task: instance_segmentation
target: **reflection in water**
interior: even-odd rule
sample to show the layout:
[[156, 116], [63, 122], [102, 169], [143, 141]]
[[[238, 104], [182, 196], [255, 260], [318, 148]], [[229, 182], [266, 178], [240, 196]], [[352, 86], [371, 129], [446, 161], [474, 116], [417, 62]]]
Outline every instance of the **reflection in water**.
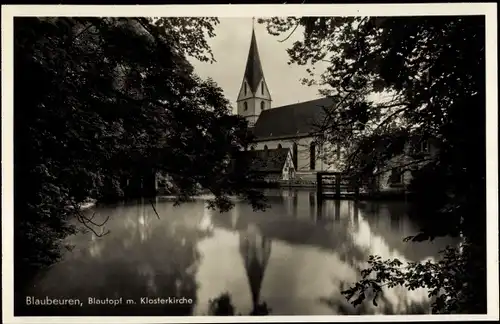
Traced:
[[309, 192], [309, 200], [310, 214], [310, 218], [313, 220], [315, 220], [317, 215], [316, 216], [315, 209], [316, 205], [315, 198], [315, 192]]
[[[257, 313], [256, 308], [263, 302], [268, 303], [273, 315], [312, 315], [393, 313], [398, 314], [424, 312], [428, 309], [426, 292], [421, 290], [392, 289], [385, 292], [377, 308], [369, 303], [354, 309], [339, 292], [359, 279], [359, 270], [365, 267], [369, 255], [376, 254], [384, 258], [398, 258], [403, 261], [418, 261], [434, 258], [446, 244], [457, 243], [445, 238], [431, 243], [403, 243], [402, 238], [417, 233], [419, 226], [407, 216], [408, 205], [404, 203], [380, 203], [326, 200], [318, 205], [314, 192], [293, 190], [266, 192], [272, 208], [262, 212], [253, 212], [251, 206], [237, 201], [235, 208], [226, 213], [208, 210], [203, 199], [176, 207], [168, 200], [157, 200], [154, 205], [161, 219], [156, 216], [148, 201], [96, 208], [96, 218], [111, 217], [106, 227], [112, 231], [105, 237], [96, 237], [88, 233], [67, 238], [75, 247], [62, 261], [41, 274], [16, 302], [16, 313], [21, 307], [24, 315], [172, 315], [207, 314], [210, 300], [225, 293], [229, 294], [236, 309], [242, 314]], [[185, 305], [126, 305], [122, 307], [85, 306], [72, 309], [22, 308], [23, 298], [27, 296], [61, 296], [85, 299], [89, 297], [134, 299], [176, 296], [191, 298], [195, 304]]]
[[390, 218], [391, 225], [391, 229], [396, 232], [400, 230], [400, 218], [399, 213], [395, 212], [392, 208], [389, 207], [388, 209], [388, 213]]
[[271, 251], [271, 241], [266, 237], [261, 234], [259, 229], [255, 225], [250, 224], [245, 232], [240, 232], [240, 252], [243, 259], [246, 272], [250, 286], [252, 298], [253, 310], [257, 309], [260, 304], [260, 292], [265, 271]]
[[340, 202], [341, 201], [338, 200], [334, 201], [334, 209], [335, 221], [338, 222], [340, 221]]
[[[16, 311], [28, 315], [190, 315], [196, 299], [196, 285], [195, 275], [200, 256], [197, 250], [197, 242], [207, 235], [198, 230], [195, 225], [202, 219], [203, 213], [202, 203], [187, 204], [175, 209], [171, 204], [157, 203], [156, 208], [162, 218], [158, 219], [148, 202], [141, 201], [135, 204], [103, 207], [96, 210], [96, 222], [103, 220], [109, 215], [110, 219], [106, 225], [111, 231], [107, 236], [96, 237], [90, 233], [83, 233], [67, 238], [75, 247], [72, 252], [68, 252], [62, 262], [56, 264], [40, 275], [33, 284], [17, 294]], [[25, 296], [34, 296], [38, 298], [79, 298], [83, 303], [82, 307], [41, 307], [25, 306]], [[141, 297], [170, 297], [185, 297], [193, 300], [192, 304], [163, 305], [159, 304], [141, 304]], [[90, 297], [101, 300], [122, 298], [122, 305], [92, 305], [87, 302]], [[125, 304], [128, 299], [135, 301], [135, 304]], [[185, 221], [179, 215], [190, 215]]]
[[297, 191], [295, 191], [294, 193], [293, 191], [292, 201], [293, 209], [293, 213], [294, 217], [297, 217], [298, 198]]

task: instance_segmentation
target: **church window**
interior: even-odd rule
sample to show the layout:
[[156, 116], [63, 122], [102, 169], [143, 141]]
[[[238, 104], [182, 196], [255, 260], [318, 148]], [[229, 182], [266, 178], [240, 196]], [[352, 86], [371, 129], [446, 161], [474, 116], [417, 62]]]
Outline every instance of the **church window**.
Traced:
[[265, 110], [265, 102], [263, 101], [261, 101], [260, 106], [261, 106], [261, 110]]
[[244, 111], [247, 111], [248, 110], [248, 106], [247, 102], [244, 102]]
[[429, 141], [425, 140], [420, 143], [420, 151], [423, 153], [429, 153], [430, 151], [430, 145]]
[[403, 181], [403, 174], [399, 168], [393, 168], [391, 171], [389, 182], [392, 184], [401, 184]]
[[247, 92], [247, 85], [245, 81], [244, 83], [244, 93], [246, 96]]
[[278, 144], [277, 148], [280, 149], [282, 148], [282, 145], [280, 144]]
[[298, 158], [297, 160], [298, 153], [298, 148], [296, 143], [294, 143], [293, 146], [293, 153], [292, 151], [293, 157], [293, 162], [296, 169], [297, 167]]
[[261, 82], [261, 94], [264, 95], [264, 84], [265, 83]]
[[315, 170], [316, 158], [316, 146], [314, 142], [310, 144], [310, 168], [311, 170]]

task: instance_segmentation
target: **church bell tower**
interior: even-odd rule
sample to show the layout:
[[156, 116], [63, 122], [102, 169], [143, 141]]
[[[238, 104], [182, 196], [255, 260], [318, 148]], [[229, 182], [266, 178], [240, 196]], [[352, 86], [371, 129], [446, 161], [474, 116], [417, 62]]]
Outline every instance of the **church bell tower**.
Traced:
[[237, 113], [246, 118], [249, 123], [249, 126], [254, 126], [260, 114], [263, 110], [270, 109], [272, 100], [270, 93], [265, 80], [259, 54], [257, 44], [254, 27], [252, 27], [252, 33], [250, 47], [243, 78], [237, 101]]

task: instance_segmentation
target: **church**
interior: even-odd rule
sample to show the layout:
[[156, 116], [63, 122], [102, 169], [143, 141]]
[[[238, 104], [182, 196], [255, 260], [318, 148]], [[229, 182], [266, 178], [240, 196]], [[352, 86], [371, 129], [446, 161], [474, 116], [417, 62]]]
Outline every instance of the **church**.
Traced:
[[[324, 108], [334, 104], [331, 98], [323, 98], [276, 107], [272, 106], [271, 92], [266, 82], [257, 45], [255, 30], [252, 29], [249, 51], [236, 103], [237, 114], [245, 118], [254, 137], [254, 142], [248, 150], [242, 152], [235, 160], [242, 158], [250, 160], [250, 168], [255, 172], [261, 174], [266, 182], [278, 183], [284, 181], [291, 185], [291, 179], [297, 186], [316, 186], [316, 173], [321, 171], [336, 172], [341, 172], [341, 166], [344, 155], [341, 147], [334, 147], [330, 145], [317, 145], [313, 134], [316, 126], [324, 120]], [[418, 139], [409, 141], [406, 151], [402, 156], [391, 159], [387, 164], [387, 171], [383, 171], [374, 176], [378, 190], [385, 191], [399, 190], [407, 187], [412, 177], [411, 171], [402, 167], [415, 156], [431, 156], [437, 153], [437, 147], [429, 140]], [[164, 177], [157, 178], [156, 185], [158, 189], [158, 182], [165, 183]], [[329, 155], [328, 163], [321, 157], [325, 154]]]
[[[334, 104], [330, 98], [322, 98], [273, 108], [271, 93], [266, 82], [260, 58], [254, 29], [252, 29], [249, 52], [239, 93], [236, 102], [237, 114], [246, 118], [255, 140], [250, 150], [244, 153], [252, 160], [251, 168], [255, 171], [262, 173], [270, 181], [296, 180], [300, 183], [314, 185], [316, 180], [316, 173], [320, 171], [339, 172], [343, 155], [340, 147], [323, 146], [315, 144], [315, 139], [312, 135], [316, 127], [324, 118], [324, 108]], [[408, 141], [405, 156], [396, 157], [388, 161], [388, 170], [375, 176], [379, 190], [389, 190], [407, 187], [411, 178], [411, 172], [400, 167], [417, 155], [424, 155], [428, 156], [436, 154], [437, 149], [430, 140], [417, 139]], [[330, 158], [327, 163], [321, 156], [327, 152]]]
[[[269, 176], [277, 180], [289, 180], [294, 179], [308, 181], [315, 181], [317, 171], [336, 171], [334, 165], [325, 163], [321, 157], [323, 148], [316, 144], [311, 134], [318, 123], [322, 120], [324, 112], [323, 107], [333, 104], [332, 100], [328, 98], [322, 98], [273, 108], [271, 93], [266, 82], [259, 54], [255, 32], [252, 28], [250, 47], [242, 81], [236, 104], [237, 108], [237, 114], [246, 118], [255, 138], [254, 144], [250, 149], [256, 152], [247, 152], [254, 158], [259, 158], [259, 163], [255, 163], [261, 172], [268, 172]], [[273, 177], [266, 169], [271, 163], [277, 175]], [[274, 156], [281, 156], [281, 159], [266, 162], [265, 160]], [[340, 160], [340, 151], [338, 156]]]

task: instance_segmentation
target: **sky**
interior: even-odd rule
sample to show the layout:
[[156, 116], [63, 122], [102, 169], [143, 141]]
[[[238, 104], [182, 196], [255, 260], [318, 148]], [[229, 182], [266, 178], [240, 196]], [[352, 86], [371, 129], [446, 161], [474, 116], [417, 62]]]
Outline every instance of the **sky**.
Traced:
[[[226, 97], [234, 107], [242, 81], [250, 44], [252, 28], [252, 17], [242, 18], [219, 18], [220, 23], [215, 30], [216, 36], [208, 41], [217, 62], [211, 64], [192, 60], [196, 73], [204, 79], [210, 77], [215, 80], [224, 91]], [[289, 104], [311, 100], [319, 97], [318, 88], [314, 86], [309, 87], [301, 84], [300, 79], [309, 75], [305, 72], [307, 66], [299, 66], [295, 64], [287, 65], [289, 59], [286, 49], [292, 46], [293, 42], [302, 38], [302, 30], [298, 28], [295, 32], [287, 41], [280, 43], [287, 35], [279, 36], [273, 36], [267, 33], [265, 25], [258, 24], [256, 17], [255, 22], [255, 30], [258, 48], [267, 85], [271, 93], [273, 108]]]

